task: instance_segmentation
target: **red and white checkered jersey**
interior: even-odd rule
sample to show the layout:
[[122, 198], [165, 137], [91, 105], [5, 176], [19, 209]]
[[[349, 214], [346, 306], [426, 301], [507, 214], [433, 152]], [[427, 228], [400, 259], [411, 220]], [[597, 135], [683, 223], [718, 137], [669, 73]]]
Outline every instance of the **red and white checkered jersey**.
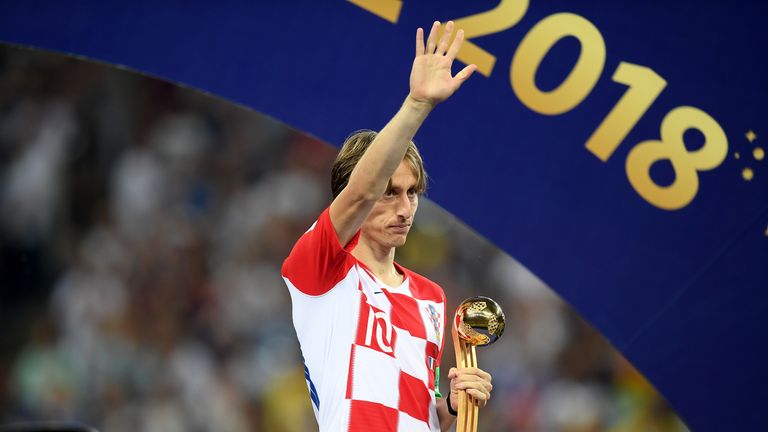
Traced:
[[395, 288], [385, 285], [350, 253], [359, 239], [359, 231], [347, 247], [341, 246], [326, 209], [308, 231], [299, 239], [281, 269], [292, 299], [292, 316], [304, 359], [305, 373], [314, 410], [321, 432], [358, 431], [405, 432], [440, 431], [435, 402], [435, 372], [442, 354], [445, 310], [445, 297], [442, 289], [435, 283], [396, 264], [397, 269], [405, 275], [403, 283]]

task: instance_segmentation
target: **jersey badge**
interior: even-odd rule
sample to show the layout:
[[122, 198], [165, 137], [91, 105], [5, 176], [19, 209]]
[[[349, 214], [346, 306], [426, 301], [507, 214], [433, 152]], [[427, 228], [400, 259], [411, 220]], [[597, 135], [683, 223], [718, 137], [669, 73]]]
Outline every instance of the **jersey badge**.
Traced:
[[441, 327], [442, 327], [441, 323], [440, 314], [434, 306], [431, 304], [426, 307], [431, 322], [433, 325], [438, 342], [441, 340]]

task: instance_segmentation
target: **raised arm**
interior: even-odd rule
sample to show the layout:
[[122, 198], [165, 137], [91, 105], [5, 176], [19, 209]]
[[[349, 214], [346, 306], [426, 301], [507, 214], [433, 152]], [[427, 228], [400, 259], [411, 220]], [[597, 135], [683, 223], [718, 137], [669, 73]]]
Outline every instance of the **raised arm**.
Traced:
[[433, 24], [425, 46], [423, 29], [419, 28], [416, 33], [416, 51], [410, 77], [410, 91], [403, 104], [397, 113], [377, 135], [352, 172], [346, 187], [338, 195], [330, 206], [330, 218], [342, 245], [346, 245], [360, 228], [376, 201], [385, 191], [389, 180], [403, 159], [409, 143], [431, 110], [439, 103], [451, 96], [472, 74], [477, 67], [470, 64], [453, 77], [451, 67], [463, 41], [463, 31], [459, 29], [453, 41], [449, 40], [453, 30], [453, 22], [449, 21], [445, 26], [444, 31], [438, 43], [437, 38], [441, 26], [438, 21]]

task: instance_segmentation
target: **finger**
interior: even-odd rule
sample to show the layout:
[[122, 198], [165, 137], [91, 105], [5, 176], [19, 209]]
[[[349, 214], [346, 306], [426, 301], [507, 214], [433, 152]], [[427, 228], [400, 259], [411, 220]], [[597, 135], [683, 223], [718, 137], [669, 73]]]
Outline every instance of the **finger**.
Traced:
[[479, 380], [475, 381], [468, 380], [455, 383], [455, 388], [459, 390], [477, 389], [483, 391], [490, 393], [493, 389], [493, 385], [489, 382], [484, 380]]
[[460, 391], [464, 391], [473, 390], [480, 391], [489, 395], [493, 388], [492, 384], [486, 381], [465, 381], [463, 382], [456, 382], [452, 387]]
[[[474, 375], [482, 378], [488, 381], [492, 381], [492, 376], [487, 372], [479, 368], [473, 367], [467, 367], [469, 368], [464, 368], [460, 370], [460, 375]], [[474, 65], [469, 65], [472, 66]], [[466, 69], [470, 66], [467, 67]]]
[[459, 29], [457, 33], [447, 52], [446, 56], [453, 60], [455, 59], [458, 53], [463, 42], [464, 37], [464, 33], [463, 29]]
[[458, 85], [457, 87], [461, 85], [476, 71], [477, 67], [475, 64], [471, 64], [462, 69], [459, 73], [456, 74], [455, 79], [459, 81]]
[[463, 374], [475, 374], [473, 375], [483, 376], [487, 378], [490, 378], [490, 374], [482, 369], [481, 369], [477, 367], [466, 367], [464, 368], [457, 368], [458, 371]]
[[473, 405], [478, 407], [481, 408], [487, 405], [488, 400], [482, 400], [472, 397], [468, 397], [468, 399]]
[[424, 40], [423, 29], [419, 27], [416, 32], [416, 51], [415, 55], [418, 56], [423, 55], [425, 49], [424, 44]]
[[470, 382], [489, 382], [489, 381], [477, 375], [473, 374], [459, 374], [455, 380], [457, 383]]
[[487, 401], [490, 397], [490, 393], [486, 393], [477, 389], [467, 389], [466, 391], [468, 395], [473, 396], [471, 397], [477, 401], [483, 401], [483, 402]]
[[448, 47], [450, 39], [451, 38], [454, 25], [453, 21], [449, 21], [445, 26], [436, 50], [435, 53], [437, 55], [444, 55]]
[[430, 54], [434, 53], [436, 45], [437, 34], [439, 30], [440, 25], [440, 21], [435, 21], [433, 24], [427, 39], [427, 46], [425, 54]]
[[473, 385], [469, 385], [465, 387], [467, 388], [461, 389], [468, 393], [469, 394], [483, 394], [486, 399], [489, 398], [491, 393], [489, 389], [482, 385], [476, 383]]
[[474, 405], [479, 408], [483, 408], [487, 403], [488, 402], [484, 400], [480, 400], [473, 398], [471, 400], [473, 404]]

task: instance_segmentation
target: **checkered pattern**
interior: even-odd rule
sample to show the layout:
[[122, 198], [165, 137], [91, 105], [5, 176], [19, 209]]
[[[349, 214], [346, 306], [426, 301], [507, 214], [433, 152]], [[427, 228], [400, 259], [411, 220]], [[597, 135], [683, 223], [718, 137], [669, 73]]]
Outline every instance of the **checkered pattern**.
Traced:
[[409, 278], [399, 287], [386, 287], [361, 265], [359, 288], [362, 294], [357, 337], [351, 349], [347, 399], [351, 400], [351, 418], [355, 419], [375, 410], [374, 418], [389, 419], [381, 422], [380, 429], [371, 429], [371, 425], [357, 429], [358, 422], [350, 422], [350, 431], [364, 430], [399, 431], [422, 431], [439, 430], [435, 410], [434, 390], [435, 386], [435, 369], [439, 356], [441, 325], [435, 326], [435, 316], [444, 313], [444, 303], [424, 298], [428, 296], [414, 284], [416, 278]]
[[292, 297], [294, 322], [305, 359], [309, 387], [316, 389], [316, 414], [321, 431], [430, 432], [439, 431], [435, 402], [435, 371], [442, 355], [445, 299], [441, 288], [427, 279], [397, 265], [398, 270], [407, 277], [399, 287], [387, 287], [349, 253], [353, 245], [339, 246], [326, 209], [314, 226], [299, 240], [283, 266], [283, 275]]

